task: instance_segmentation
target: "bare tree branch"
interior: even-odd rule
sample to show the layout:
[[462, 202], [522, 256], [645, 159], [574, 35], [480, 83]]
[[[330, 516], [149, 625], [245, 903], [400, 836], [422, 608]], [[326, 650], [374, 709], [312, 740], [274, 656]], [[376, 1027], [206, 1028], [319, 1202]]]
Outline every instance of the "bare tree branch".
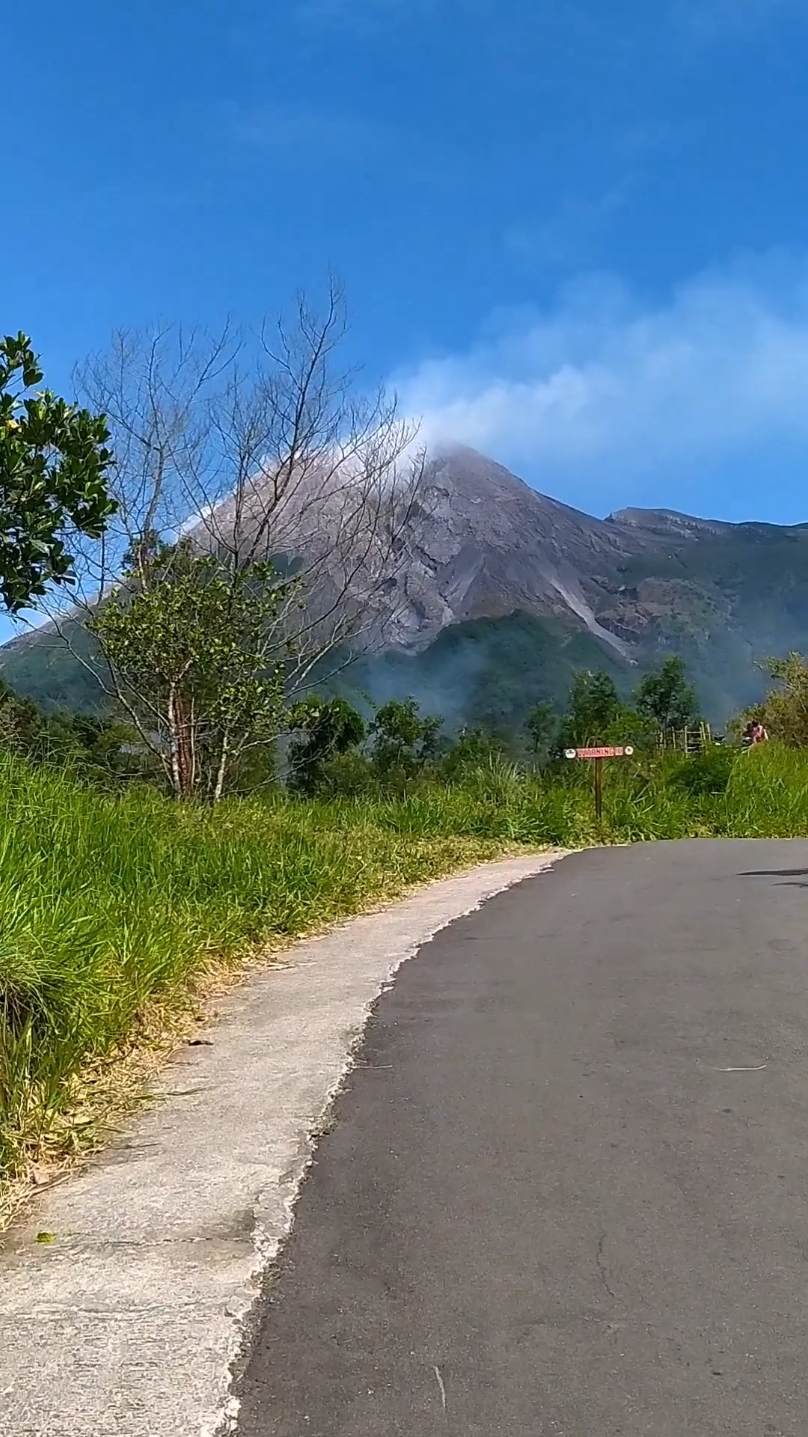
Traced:
[[[291, 317], [252, 336], [227, 323], [218, 334], [163, 325], [146, 332], [119, 331], [107, 353], [92, 357], [76, 371], [79, 387], [95, 410], [106, 413], [117, 458], [110, 486], [120, 508], [104, 542], [83, 552], [76, 611], [89, 614], [113, 593], [125, 568], [141, 589], [155, 580], [149, 560], [155, 546], [185, 536], [196, 552], [212, 554], [234, 581], [258, 564], [274, 594], [260, 650], [266, 670], [282, 671], [289, 702], [315, 681], [321, 683], [361, 652], [382, 644], [399, 604], [401, 571], [407, 564], [424, 506], [424, 453], [416, 447], [417, 427], [400, 416], [395, 397], [380, 389], [369, 395], [360, 388], [355, 371], [338, 367], [338, 352], [346, 330], [345, 302], [338, 284], [331, 282], [321, 313], [299, 295]], [[133, 721], [137, 713], [144, 739], [163, 756], [166, 719], [128, 692], [112, 668], [101, 664], [95, 677]], [[217, 762], [234, 764], [253, 740], [223, 738]]]

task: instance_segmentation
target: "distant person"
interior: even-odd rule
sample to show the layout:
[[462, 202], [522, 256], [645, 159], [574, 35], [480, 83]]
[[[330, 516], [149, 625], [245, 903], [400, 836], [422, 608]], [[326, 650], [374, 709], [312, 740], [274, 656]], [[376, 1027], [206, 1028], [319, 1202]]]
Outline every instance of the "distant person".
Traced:
[[745, 728], [742, 741], [745, 748], [750, 748], [768, 741], [768, 734], [763, 724], [759, 721], [749, 721]]

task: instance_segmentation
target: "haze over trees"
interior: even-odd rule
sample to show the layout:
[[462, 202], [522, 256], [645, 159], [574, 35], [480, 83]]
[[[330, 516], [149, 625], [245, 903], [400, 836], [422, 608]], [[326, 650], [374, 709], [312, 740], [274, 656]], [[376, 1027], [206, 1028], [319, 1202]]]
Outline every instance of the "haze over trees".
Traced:
[[695, 720], [698, 715], [698, 702], [695, 690], [687, 679], [684, 661], [679, 656], [670, 656], [663, 661], [659, 668], [645, 676], [637, 689], [635, 700], [637, 712], [661, 729], [681, 728]]

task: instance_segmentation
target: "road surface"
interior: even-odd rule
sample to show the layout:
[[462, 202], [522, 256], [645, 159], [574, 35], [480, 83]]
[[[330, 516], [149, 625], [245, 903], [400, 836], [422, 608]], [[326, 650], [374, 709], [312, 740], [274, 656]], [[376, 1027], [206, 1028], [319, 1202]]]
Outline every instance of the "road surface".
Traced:
[[363, 1049], [300, 1197], [294, 1230], [256, 1319], [251, 1357], [240, 1381], [240, 1437], [613, 1437], [803, 1436], [808, 1429], [808, 842], [738, 842], [661, 844], [579, 854], [501, 896], [427, 943], [377, 1005]]

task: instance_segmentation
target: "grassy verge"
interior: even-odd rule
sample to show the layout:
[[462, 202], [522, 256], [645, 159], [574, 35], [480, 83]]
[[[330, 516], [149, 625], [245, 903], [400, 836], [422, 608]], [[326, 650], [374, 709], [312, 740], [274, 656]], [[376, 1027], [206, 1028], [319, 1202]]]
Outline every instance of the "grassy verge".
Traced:
[[203, 976], [237, 964], [258, 945], [279, 944], [401, 892], [414, 884], [516, 846], [565, 846], [695, 836], [787, 836], [808, 834], [808, 756], [770, 746], [759, 752], [689, 764], [616, 763], [607, 770], [604, 826], [596, 829], [586, 774], [578, 768], [544, 780], [501, 766], [467, 776], [461, 787], [427, 786], [405, 798], [304, 803], [286, 798], [225, 803], [216, 812], [178, 808], [145, 789], [107, 798], [47, 770], [0, 757], [0, 1181], [23, 1171], [42, 1151], [63, 1151], [77, 1141], [76, 1113], [87, 1074], [122, 1052], [154, 1007], [177, 1012]]
[[182, 810], [146, 790], [110, 799], [39, 768], [2, 758], [0, 772], [0, 1176], [14, 1176], [45, 1148], [51, 1150], [76, 1138], [64, 1116], [78, 1101], [77, 1076], [126, 1042], [152, 1003], [181, 1004], [195, 979], [242, 959], [255, 945], [281, 943], [430, 878], [502, 851], [501, 840], [461, 834], [419, 835], [379, 821], [371, 806], [330, 810], [282, 799], [261, 803], [233, 802], [216, 811]]

